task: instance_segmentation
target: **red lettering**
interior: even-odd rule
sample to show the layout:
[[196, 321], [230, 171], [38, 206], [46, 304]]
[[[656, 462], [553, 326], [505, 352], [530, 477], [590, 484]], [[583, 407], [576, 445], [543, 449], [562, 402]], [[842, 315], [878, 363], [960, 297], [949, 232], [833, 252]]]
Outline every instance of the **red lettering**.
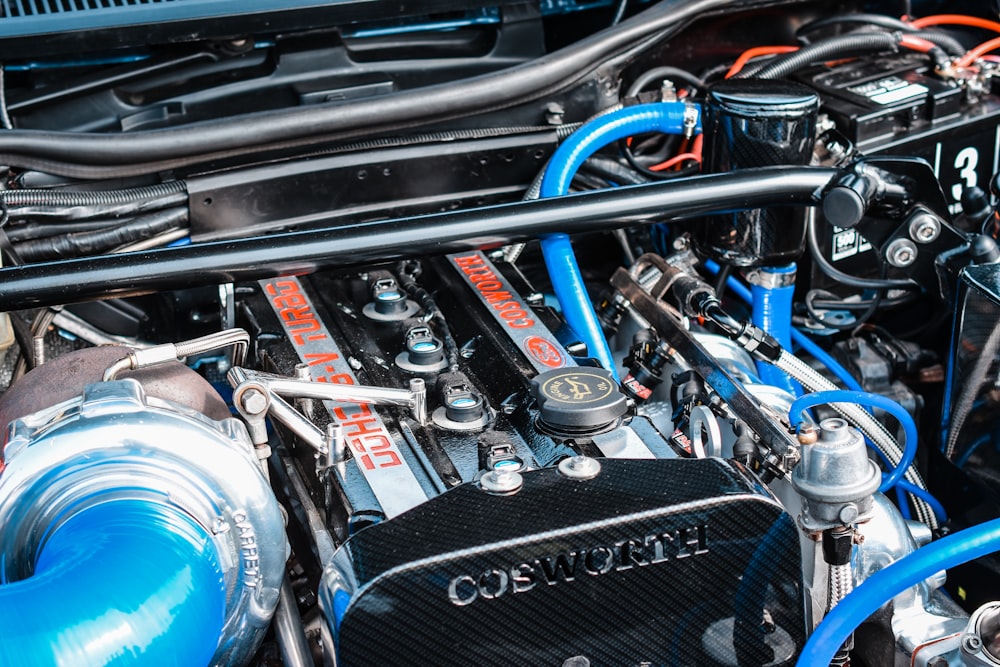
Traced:
[[323, 375], [316, 377], [316, 381], [334, 384], [343, 384], [348, 385], [355, 384], [355, 380], [350, 374], [344, 373], [332, 373], [334, 374]]
[[389, 451], [379, 452], [373, 455], [377, 458], [386, 458], [389, 460], [378, 463], [380, 468], [387, 468], [402, 465], [402, 462], [396, 451]]
[[276, 308], [281, 309], [298, 307], [307, 305], [307, 302], [304, 296], [300, 293], [292, 293], [294, 294], [282, 295], [278, 295], [273, 298], [272, 302]]
[[475, 264], [482, 264], [482, 259], [479, 255], [476, 254], [468, 256], [460, 257], [455, 257], [454, 260], [459, 266], [464, 267]]
[[506, 291], [490, 291], [483, 294], [484, 299], [489, 303], [494, 303], [512, 299], [511, 293]]
[[[313, 366], [330, 363], [339, 359], [340, 355], [330, 352], [332, 353], [306, 353], [303, 355], [304, 359], [309, 366]], [[333, 371], [333, 367], [327, 367], [327, 370]]]
[[362, 417], [346, 421], [339, 423], [349, 435], [364, 435], [379, 434], [383, 433], [383, 426], [380, 424], [377, 416], [373, 415], [367, 417]]
[[275, 283], [268, 283], [265, 288], [265, 291], [270, 295], [274, 296], [280, 294], [294, 293], [299, 292], [299, 285], [293, 280], [280, 280]]
[[[338, 422], [342, 422], [353, 419], [357, 417], [365, 417], [372, 414], [370, 407], [365, 404], [344, 404], [334, 408], [333, 413]], [[350, 415], [346, 414], [349, 408], [357, 411]]]

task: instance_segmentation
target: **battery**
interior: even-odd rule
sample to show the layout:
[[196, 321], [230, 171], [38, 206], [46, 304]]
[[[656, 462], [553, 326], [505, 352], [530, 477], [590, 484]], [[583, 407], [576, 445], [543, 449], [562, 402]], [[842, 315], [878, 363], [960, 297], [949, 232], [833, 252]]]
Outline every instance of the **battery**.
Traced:
[[[892, 155], [919, 157], [930, 163], [944, 190], [950, 212], [954, 215], [961, 212], [960, 198], [964, 189], [977, 186], [986, 189], [1000, 162], [1000, 96], [988, 92], [974, 102], [967, 101], [964, 90], [955, 82], [938, 78], [930, 71], [925, 56], [902, 54], [897, 56], [861, 59], [803, 71], [799, 79], [819, 92], [822, 102], [821, 110], [863, 156]], [[881, 264], [872, 246], [855, 230], [821, 225], [817, 233], [823, 254], [835, 267], [848, 274], [870, 277], [878, 276]], [[835, 286], [814, 267], [813, 283], [817, 288]]]

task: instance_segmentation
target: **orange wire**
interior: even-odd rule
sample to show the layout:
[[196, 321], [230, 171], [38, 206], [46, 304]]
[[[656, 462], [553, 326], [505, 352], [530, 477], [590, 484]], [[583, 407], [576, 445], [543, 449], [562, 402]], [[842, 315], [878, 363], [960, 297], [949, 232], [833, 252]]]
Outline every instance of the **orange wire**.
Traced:
[[933, 49], [935, 45], [929, 41], [913, 35], [903, 35], [899, 44], [902, 46], [918, 52], [927, 53]]
[[996, 37], [975, 47], [969, 51], [957, 62], [957, 66], [962, 67], [969, 67], [979, 58], [989, 52], [1000, 48], [1000, 37]]
[[659, 172], [667, 170], [672, 167], [677, 166], [688, 160], [694, 160], [701, 164], [702, 156], [703, 135], [698, 134], [694, 139], [691, 151], [676, 155], [665, 161], [656, 165], [649, 167], [650, 170]]
[[915, 28], [923, 28], [931, 26], [944, 25], [957, 25], [980, 28], [1000, 33], [1000, 23], [993, 21], [965, 15], [941, 14], [943, 15], [934, 15], [912, 20], [910, 22]]
[[760, 46], [748, 49], [742, 53], [740, 55], [726, 74], [724, 78], [730, 78], [741, 71], [752, 58], [767, 55], [777, 55], [797, 51], [799, 47], [793, 46]]

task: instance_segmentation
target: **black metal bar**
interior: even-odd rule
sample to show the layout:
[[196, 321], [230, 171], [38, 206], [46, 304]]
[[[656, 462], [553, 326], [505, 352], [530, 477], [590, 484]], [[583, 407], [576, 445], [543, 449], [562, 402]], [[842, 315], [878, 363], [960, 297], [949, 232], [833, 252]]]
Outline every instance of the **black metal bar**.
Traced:
[[761, 409], [757, 400], [717, 362], [667, 308], [665, 303], [656, 299], [631, 278], [626, 270], [620, 268], [612, 277], [611, 283], [632, 305], [680, 355], [719, 395], [740, 418], [778, 455], [783, 455], [796, 444], [791, 435]]
[[62, 261], [0, 269], [0, 311], [21, 309], [207, 285], [310, 273], [327, 268], [342, 268], [382, 261], [448, 253], [503, 245], [557, 232], [571, 233], [597, 231], [669, 218], [673, 219], [729, 210], [780, 205], [806, 205], [818, 202], [821, 192], [839, 172], [831, 168], [777, 167], [702, 176], [539, 200], [409, 218], [148, 251]]

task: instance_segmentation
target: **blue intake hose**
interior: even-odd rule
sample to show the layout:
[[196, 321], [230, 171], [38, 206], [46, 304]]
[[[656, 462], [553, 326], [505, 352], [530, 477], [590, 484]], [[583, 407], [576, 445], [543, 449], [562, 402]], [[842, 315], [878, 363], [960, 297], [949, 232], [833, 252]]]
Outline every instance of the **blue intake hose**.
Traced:
[[[830, 355], [802, 332], [795, 328], [791, 328], [790, 333], [792, 342], [805, 350], [821, 363], [849, 389], [857, 391], [863, 391], [862, 387], [852, 375]], [[736, 296], [745, 303], [752, 304], [753, 300], [752, 292], [735, 277], [730, 277], [726, 283], [727, 288]], [[713, 274], [717, 274], [722, 269], [714, 260], [706, 259], [704, 263], [705, 268]]]
[[[541, 183], [540, 198], [567, 195], [573, 177], [585, 160], [601, 148], [611, 143], [628, 137], [651, 133], [681, 134], [685, 131], [685, 114], [689, 108], [697, 108], [682, 102], [633, 105], [601, 116], [583, 125], [559, 146], [548, 163]], [[616, 365], [587, 291], [568, 236], [564, 234], [553, 234], [541, 238], [541, 248], [554, 291], [568, 325], [586, 344], [590, 353], [617, 377]], [[700, 112], [692, 131], [701, 133]]]
[[[782, 267], [764, 267], [757, 269], [758, 281], [752, 283], [751, 289], [752, 309], [752, 323], [774, 337], [787, 350], [792, 349], [792, 308], [796, 267], [793, 263]], [[765, 361], [757, 360], [756, 364], [759, 377], [764, 383], [783, 389], [793, 396], [801, 395], [801, 388], [796, 385], [787, 374]]]
[[0, 641], [0, 664], [27, 667], [58, 665], [119, 666], [139, 664], [186, 667], [208, 664], [215, 653], [224, 624], [226, 592], [219, 556], [210, 535], [181, 510], [157, 501], [120, 499], [94, 505], [67, 518], [48, 535], [36, 558], [32, 577], [0, 585], [0, 632], [8, 639]]
[[880, 395], [866, 392], [839, 390], [823, 391], [806, 394], [795, 400], [789, 410], [789, 417], [792, 424], [797, 424], [803, 411], [816, 406], [831, 403], [853, 403], [869, 407], [879, 408], [891, 414], [903, 426], [905, 439], [902, 457], [898, 465], [883, 478], [879, 491], [885, 493], [901, 479], [914, 460], [917, 448], [918, 436], [916, 425], [911, 416], [899, 403]]
[[1000, 549], [1000, 518], [955, 533], [920, 548], [871, 576], [836, 605], [822, 621], [809, 638], [796, 663], [797, 667], [812, 667], [816, 665], [828, 665], [840, 647], [860, 624], [894, 597], [939, 572], [990, 554]]
[[793, 327], [791, 334], [793, 342], [811, 355], [821, 363], [849, 389], [855, 391], [865, 391], [856, 379], [828, 353], [805, 334]]

